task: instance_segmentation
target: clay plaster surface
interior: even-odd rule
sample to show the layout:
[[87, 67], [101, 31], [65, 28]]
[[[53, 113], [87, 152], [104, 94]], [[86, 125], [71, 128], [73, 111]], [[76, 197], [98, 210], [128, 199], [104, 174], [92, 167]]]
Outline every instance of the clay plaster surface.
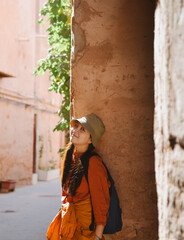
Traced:
[[[58, 162], [58, 160], [59, 154], [57, 154], [60, 147], [64, 145], [64, 136], [61, 136], [60, 132], [57, 132], [57, 131], [53, 133], [53, 126], [57, 125], [58, 120], [58, 116], [53, 114], [48, 114], [43, 112], [39, 114], [38, 129], [39, 129], [38, 136], [38, 150], [39, 154], [38, 158], [39, 158], [38, 164], [40, 168], [47, 168], [51, 167], [60, 168], [61, 166], [60, 157]], [[44, 120], [47, 119], [47, 121]]]
[[155, 120], [154, 126], [155, 132], [154, 136], [155, 144], [156, 174], [158, 197], [159, 221], [159, 240], [167, 240], [184, 239], [184, 213], [183, 209], [184, 205], [184, 197], [183, 192], [184, 180], [183, 139], [184, 105], [183, 106], [184, 83], [184, 55], [183, 51], [184, 43], [183, 39], [184, 17], [184, 6], [183, 1], [176, 1], [170, 0], [168, 1], [162, 0], [158, 2], [155, 15], [155, 100]]
[[71, 71], [72, 75], [71, 87], [72, 115], [76, 117], [80, 117], [89, 113], [93, 112], [99, 115], [102, 119], [106, 127], [106, 132], [103, 137], [97, 148], [111, 172], [115, 180], [120, 199], [123, 212], [124, 227], [123, 231], [112, 238], [117, 239], [133, 239], [148, 240], [157, 239], [157, 217], [156, 192], [154, 170], [153, 118], [154, 101], [153, 92], [153, 19], [154, 7], [152, 3], [147, 1], [129, 1], [94, 1], [75, 1], [73, 24], [73, 42], [72, 67]]

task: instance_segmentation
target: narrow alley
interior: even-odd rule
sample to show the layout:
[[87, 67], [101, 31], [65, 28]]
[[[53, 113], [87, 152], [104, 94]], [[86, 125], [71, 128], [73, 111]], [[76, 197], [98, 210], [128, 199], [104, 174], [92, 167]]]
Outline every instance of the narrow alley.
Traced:
[[38, 184], [34, 186], [29, 186], [18, 188], [16, 188], [14, 192], [8, 193], [0, 193], [0, 240], [46, 240], [46, 232], [49, 225], [55, 215], [60, 207], [60, 195], [61, 191], [60, 184], [60, 180], [58, 179], [53, 181], [47, 182], [38, 182]]

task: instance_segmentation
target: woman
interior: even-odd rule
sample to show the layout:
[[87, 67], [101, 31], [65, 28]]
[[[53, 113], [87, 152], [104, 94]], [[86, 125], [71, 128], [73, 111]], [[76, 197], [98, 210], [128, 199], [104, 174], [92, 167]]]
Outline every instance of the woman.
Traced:
[[[98, 240], [104, 239], [103, 235], [103, 231], [106, 224], [110, 200], [109, 191], [110, 184], [106, 170], [102, 162], [102, 159], [97, 155], [90, 155], [94, 150], [99, 139], [103, 135], [105, 128], [101, 119], [96, 114], [90, 114], [79, 119], [73, 119], [71, 122], [71, 144], [65, 155], [62, 177], [62, 198], [63, 204], [60, 212], [53, 221], [50, 226], [47, 233], [47, 238], [50, 240], [58, 239], [58, 235], [63, 240], [86, 240], [88, 239], [93, 240], [97, 239]], [[87, 178], [84, 168], [85, 161], [89, 161], [89, 164], [87, 174]], [[93, 220], [94, 216], [94, 223], [95, 227], [92, 226]], [[89, 160], [86, 156], [92, 156]]]

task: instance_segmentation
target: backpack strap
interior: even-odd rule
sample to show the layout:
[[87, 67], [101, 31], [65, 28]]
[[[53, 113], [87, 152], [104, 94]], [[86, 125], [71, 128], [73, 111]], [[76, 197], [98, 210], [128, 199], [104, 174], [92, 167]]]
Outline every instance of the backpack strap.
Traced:
[[[88, 175], [89, 161], [91, 157], [96, 156], [100, 157], [101, 159], [101, 157], [98, 153], [94, 152], [90, 152], [85, 156], [83, 156], [84, 154], [81, 156], [81, 161], [84, 169], [85, 177], [87, 181], [88, 184]], [[114, 181], [110, 174], [110, 173], [107, 167], [103, 161], [102, 162], [103, 164], [106, 169], [108, 176], [109, 181], [110, 179], [111, 184], [114, 184]]]
[[80, 157], [84, 170], [84, 172], [87, 183], [88, 183], [88, 175], [89, 161], [91, 157], [95, 156], [99, 156], [100, 158], [100, 155], [95, 152], [91, 152], [85, 155], [87, 156], [84, 156], [84, 153], [81, 157], [81, 159]]

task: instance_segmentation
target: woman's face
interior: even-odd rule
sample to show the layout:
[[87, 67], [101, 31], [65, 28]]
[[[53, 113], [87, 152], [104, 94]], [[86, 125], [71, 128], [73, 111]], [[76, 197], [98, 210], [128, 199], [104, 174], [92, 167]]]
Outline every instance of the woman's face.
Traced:
[[72, 127], [71, 128], [71, 142], [75, 145], [89, 145], [91, 142], [90, 134], [80, 123], [76, 121]]

